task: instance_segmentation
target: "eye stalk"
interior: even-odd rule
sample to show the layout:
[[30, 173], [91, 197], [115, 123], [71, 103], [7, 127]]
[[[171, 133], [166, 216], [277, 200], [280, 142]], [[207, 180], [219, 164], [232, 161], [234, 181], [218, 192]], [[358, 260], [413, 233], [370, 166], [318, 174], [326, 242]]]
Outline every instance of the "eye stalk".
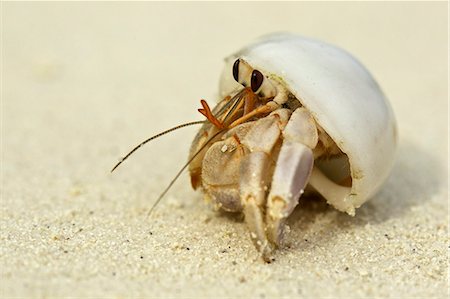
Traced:
[[242, 59], [239, 58], [234, 62], [232, 71], [233, 77], [237, 82], [245, 87], [249, 86], [250, 84], [251, 74], [253, 70], [253, 69], [247, 62]]
[[258, 94], [259, 97], [264, 98], [273, 98], [276, 94], [276, 89], [270, 79], [265, 76], [261, 71], [255, 69], [248, 63], [242, 58], [238, 58], [233, 64], [232, 71], [233, 78], [240, 84], [245, 87], [250, 86], [253, 93]]

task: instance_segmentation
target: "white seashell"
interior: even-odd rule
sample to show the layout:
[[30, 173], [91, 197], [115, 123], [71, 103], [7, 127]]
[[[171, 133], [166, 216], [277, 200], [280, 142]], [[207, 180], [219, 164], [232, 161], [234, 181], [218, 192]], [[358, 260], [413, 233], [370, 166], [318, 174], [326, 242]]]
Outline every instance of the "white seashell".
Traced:
[[[371, 74], [352, 56], [343, 50], [323, 42], [291, 34], [278, 34], [265, 37], [226, 59], [226, 64], [222, 74], [220, 85], [220, 94], [224, 97], [240, 86], [233, 78], [231, 72], [233, 62], [239, 57], [248, 62], [252, 67], [261, 71], [268, 77], [277, 79], [306, 107], [317, 122], [334, 141], [341, 151], [347, 155], [348, 161], [323, 162], [320, 167], [326, 177], [313, 173], [310, 184], [326, 198], [328, 202], [340, 210], [353, 215], [355, 210], [376, 193], [387, 177], [393, 165], [397, 140], [396, 120], [389, 103]], [[350, 172], [352, 180], [351, 187], [342, 187], [335, 183]]]

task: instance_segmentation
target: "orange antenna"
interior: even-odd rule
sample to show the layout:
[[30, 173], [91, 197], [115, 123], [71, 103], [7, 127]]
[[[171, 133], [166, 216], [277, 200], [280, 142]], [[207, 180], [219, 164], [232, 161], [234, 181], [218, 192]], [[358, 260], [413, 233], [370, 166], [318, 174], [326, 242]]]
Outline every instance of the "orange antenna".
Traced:
[[200, 99], [202, 100], [200, 101], [203, 108], [198, 109], [199, 112], [203, 115], [215, 126], [219, 129], [223, 129], [224, 127], [222, 123], [215, 117], [211, 111], [210, 107], [204, 99]]

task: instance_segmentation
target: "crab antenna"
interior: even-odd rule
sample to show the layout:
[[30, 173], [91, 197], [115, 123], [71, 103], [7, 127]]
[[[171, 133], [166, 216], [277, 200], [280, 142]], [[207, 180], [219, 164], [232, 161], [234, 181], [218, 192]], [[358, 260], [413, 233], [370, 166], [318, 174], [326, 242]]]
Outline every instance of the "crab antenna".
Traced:
[[134, 148], [125, 156], [112, 168], [111, 173], [123, 162], [138, 149], [150, 141], [157, 138], [162, 136], [168, 133], [176, 130], [181, 128], [193, 125], [202, 124], [206, 122], [207, 121], [192, 121], [194, 122], [190, 122], [179, 125], [170, 129], [164, 131], [153, 136], [142, 142]]
[[211, 141], [221, 133], [225, 130], [220, 130], [217, 132], [204, 143], [197, 151], [188, 161], [179, 171], [166, 188], [161, 194], [149, 210], [147, 214], [148, 218], [152, 212], [157, 205], [165, 195], [179, 177], [186, 168], [199, 154]]

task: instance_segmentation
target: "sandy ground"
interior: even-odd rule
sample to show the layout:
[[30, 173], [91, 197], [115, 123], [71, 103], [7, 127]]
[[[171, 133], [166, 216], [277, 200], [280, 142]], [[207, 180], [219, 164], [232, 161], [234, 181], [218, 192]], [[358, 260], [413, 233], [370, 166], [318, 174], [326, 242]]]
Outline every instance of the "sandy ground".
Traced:
[[[0, 232], [1, 297], [53, 298], [58, 297], [246, 297], [269, 298], [320, 297], [324, 298], [399, 297], [447, 298], [448, 292], [448, 202], [447, 5], [442, 3], [360, 3], [344, 4], [314, 3], [221, 3], [133, 3], [53, 3], [49, 4], [2, 3], [2, 192]], [[349, 50], [371, 70], [390, 99], [398, 119], [400, 139], [398, 157], [392, 175], [380, 193], [360, 209], [354, 218], [336, 211], [319, 200], [303, 201], [289, 220], [290, 231], [285, 248], [277, 252], [275, 262], [267, 265], [259, 260], [241, 217], [213, 211], [191, 187], [186, 174], [176, 183], [150, 219], [145, 217], [148, 208], [185, 161], [196, 127], [160, 139], [139, 152], [111, 176], [109, 170], [119, 157], [141, 140], [173, 125], [200, 118], [197, 112], [200, 97], [214, 101], [223, 58], [258, 36], [282, 29], [329, 41]]]

